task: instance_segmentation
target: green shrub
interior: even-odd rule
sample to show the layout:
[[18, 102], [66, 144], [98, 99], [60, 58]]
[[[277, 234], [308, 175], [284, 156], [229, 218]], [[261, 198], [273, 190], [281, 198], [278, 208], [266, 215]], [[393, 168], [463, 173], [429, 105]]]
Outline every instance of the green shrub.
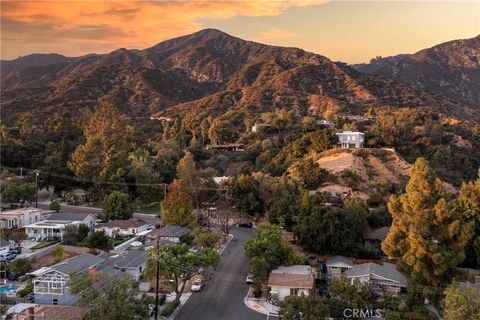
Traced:
[[60, 241], [55, 240], [53, 241], [48, 241], [39, 243], [30, 249], [35, 250], [40, 249], [50, 246], [59, 242]]
[[33, 292], [33, 284], [30, 282], [29, 282], [26, 287], [18, 291], [17, 292], [17, 296], [21, 298], [23, 298], [27, 296], [29, 294]]
[[179, 305], [179, 303], [177, 300], [173, 300], [175, 301], [171, 301], [163, 310], [162, 309], [161, 316], [168, 317], [174, 312]]
[[380, 193], [372, 193], [367, 200], [367, 203], [369, 207], [377, 207], [383, 203], [384, 202], [383, 197]]

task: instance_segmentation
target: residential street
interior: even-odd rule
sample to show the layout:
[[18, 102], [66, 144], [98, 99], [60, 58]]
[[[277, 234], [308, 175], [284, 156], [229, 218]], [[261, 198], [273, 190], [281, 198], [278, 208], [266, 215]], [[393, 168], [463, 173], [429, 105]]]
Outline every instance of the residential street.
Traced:
[[[266, 315], [254, 311], [246, 307], [243, 300], [248, 291], [249, 287], [245, 282], [245, 278], [248, 272], [248, 262], [244, 254], [243, 246], [244, 242], [248, 239], [253, 231], [252, 229], [236, 227], [230, 231], [234, 236], [234, 238], [222, 253], [220, 262], [214, 274], [214, 279], [208, 281], [206, 286], [203, 291], [197, 293], [193, 293], [187, 302], [182, 307], [175, 317], [175, 320], [241, 320], [256, 320], [267, 319]], [[224, 274], [232, 274], [229, 278]], [[275, 319], [275, 317], [270, 316], [270, 319]]]

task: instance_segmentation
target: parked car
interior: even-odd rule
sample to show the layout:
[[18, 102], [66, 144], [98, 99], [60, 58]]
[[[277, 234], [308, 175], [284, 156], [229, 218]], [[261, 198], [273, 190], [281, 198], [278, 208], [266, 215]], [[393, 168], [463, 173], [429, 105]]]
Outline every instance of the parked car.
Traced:
[[203, 280], [199, 279], [196, 279], [192, 285], [191, 290], [193, 292], [198, 292], [202, 290], [204, 286], [204, 284]]
[[246, 283], [251, 284], [253, 284], [255, 282], [254, 279], [253, 275], [252, 274], [248, 274], [246, 278]]
[[0, 262], [7, 262], [15, 259], [16, 255], [15, 253], [9, 252], [5, 254], [1, 254], [0, 257]]
[[244, 222], [240, 222], [238, 226], [240, 227], [251, 228], [252, 228], [253, 224], [252, 222], [248, 221], [242, 221]]

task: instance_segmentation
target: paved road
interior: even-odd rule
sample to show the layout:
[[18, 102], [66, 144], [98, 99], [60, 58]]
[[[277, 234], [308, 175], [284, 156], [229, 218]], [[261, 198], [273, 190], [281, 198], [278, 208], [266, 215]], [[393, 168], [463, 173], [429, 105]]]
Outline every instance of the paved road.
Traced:
[[[67, 213], [80, 213], [101, 214], [102, 210], [98, 208], [83, 207], [61, 204], [61, 211]], [[160, 224], [161, 220], [157, 218], [154, 214], [134, 213], [132, 217], [145, 221], [145, 222], [153, 225]], [[37, 207], [44, 209], [48, 209], [49, 205], [44, 203], [39, 203]]]
[[245, 241], [250, 237], [253, 229], [241, 228], [236, 227], [230, 231], [235, 236], [223, 252], [219, 263], [214, 274], [214, 279], [208, 281], [206, 286], [202, 292], [197, 293], [193, 293], [175, 317], [175, 320], [266, 320], [267, 316], [252, 310], [246, 307], [243, 300], [248, 291], [249, 287], [245, 282], [245, 278], [248, 272], [248, 262], [244, 254], [243, 245]]

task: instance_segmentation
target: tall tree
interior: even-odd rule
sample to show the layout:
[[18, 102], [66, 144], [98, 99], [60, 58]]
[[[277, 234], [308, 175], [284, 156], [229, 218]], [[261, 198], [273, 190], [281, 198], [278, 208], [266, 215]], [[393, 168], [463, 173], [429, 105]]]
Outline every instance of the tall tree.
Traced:
[[118, 181], [124, 178], [128, 170], [129, 165], [128, 154], [130, 147], [129, 143], [125, 140], [125, 133], [127, 129], [125, 122], [116, 108], [110, 105], [106, 105], [99, 108], [94, 112], [89, 121], [83, 128], [86, 142], [78, 146], [72, 155], [68, 163], [68, 167], [74, 172], [77, 177], [88, 180], [92, 179], [98, 182], [109, 181]]
[[388, 205], [388, 209], [394, 219], [388, 235], [382, 244], [382, 250], [390, 256], [398, 258], [400, 269], [409, 276], [418, 278], [421, 283], [436, 286], [448, 281], [454, 273], [454, 269], [465, 257], [464, 248], [470, 236], [471, 232], [469, 225], [465, 224], [457, 210], [452, 209], [446, 198], [440, 182], [424, 158], [418, 158], [411, 171], [411, 176], [405, 193], [399, 196], [391, 195]]
[[116, 219], [127, 220], [131, 218], [133, 214], [134, 210], [129, 198], [129, 195], [125, 193], [117, 191], [113, 191], [104, 199], [103, 204], [103, 215], [105, 220], [112, 220]]
[[162, 246], [160, 249], [160, 259], [156, 251], [153, 247], [148, 253], [147, 258], [147, 266], [144, 275], [149, 276], [153, 276], [156, 272], [157, 259], [162, 274], [169, 279], [173, 279], [173, 282], [168, 282], [172, 287], [176, 295], [175, 300], [180, 303], [180, 298], [184, 291], [187, 282], [196, 275], [208, 275], [209, 268], [216, 266], [220, 257], [217, 252], [208, 248], [201, 249], [197, 252], [192, 252], [187, 244], [182, 243], [169, 246]]
[[455, 284], [450, 285], [445, 292], [446, 295], [445, 300], [445, 308], [444, 312], [445, 320], [456, 320], [460, 319], [465, 320], [473, 320], [480, 319], [480, 292], [475, 288], [471, 285], [467, 285], [467, 286], [461, 289]]
[[180, 225], [185, 226], [190, 226], [195, 223], [194, 218], [191, 213], [192, 206], [192, 202], [191, 198], [187, 192], [183, 181], [175, 179], [169, 186], [167, 195], [165, 199], [161, 202], [161, 214], [162, 220], [164, 224]]

